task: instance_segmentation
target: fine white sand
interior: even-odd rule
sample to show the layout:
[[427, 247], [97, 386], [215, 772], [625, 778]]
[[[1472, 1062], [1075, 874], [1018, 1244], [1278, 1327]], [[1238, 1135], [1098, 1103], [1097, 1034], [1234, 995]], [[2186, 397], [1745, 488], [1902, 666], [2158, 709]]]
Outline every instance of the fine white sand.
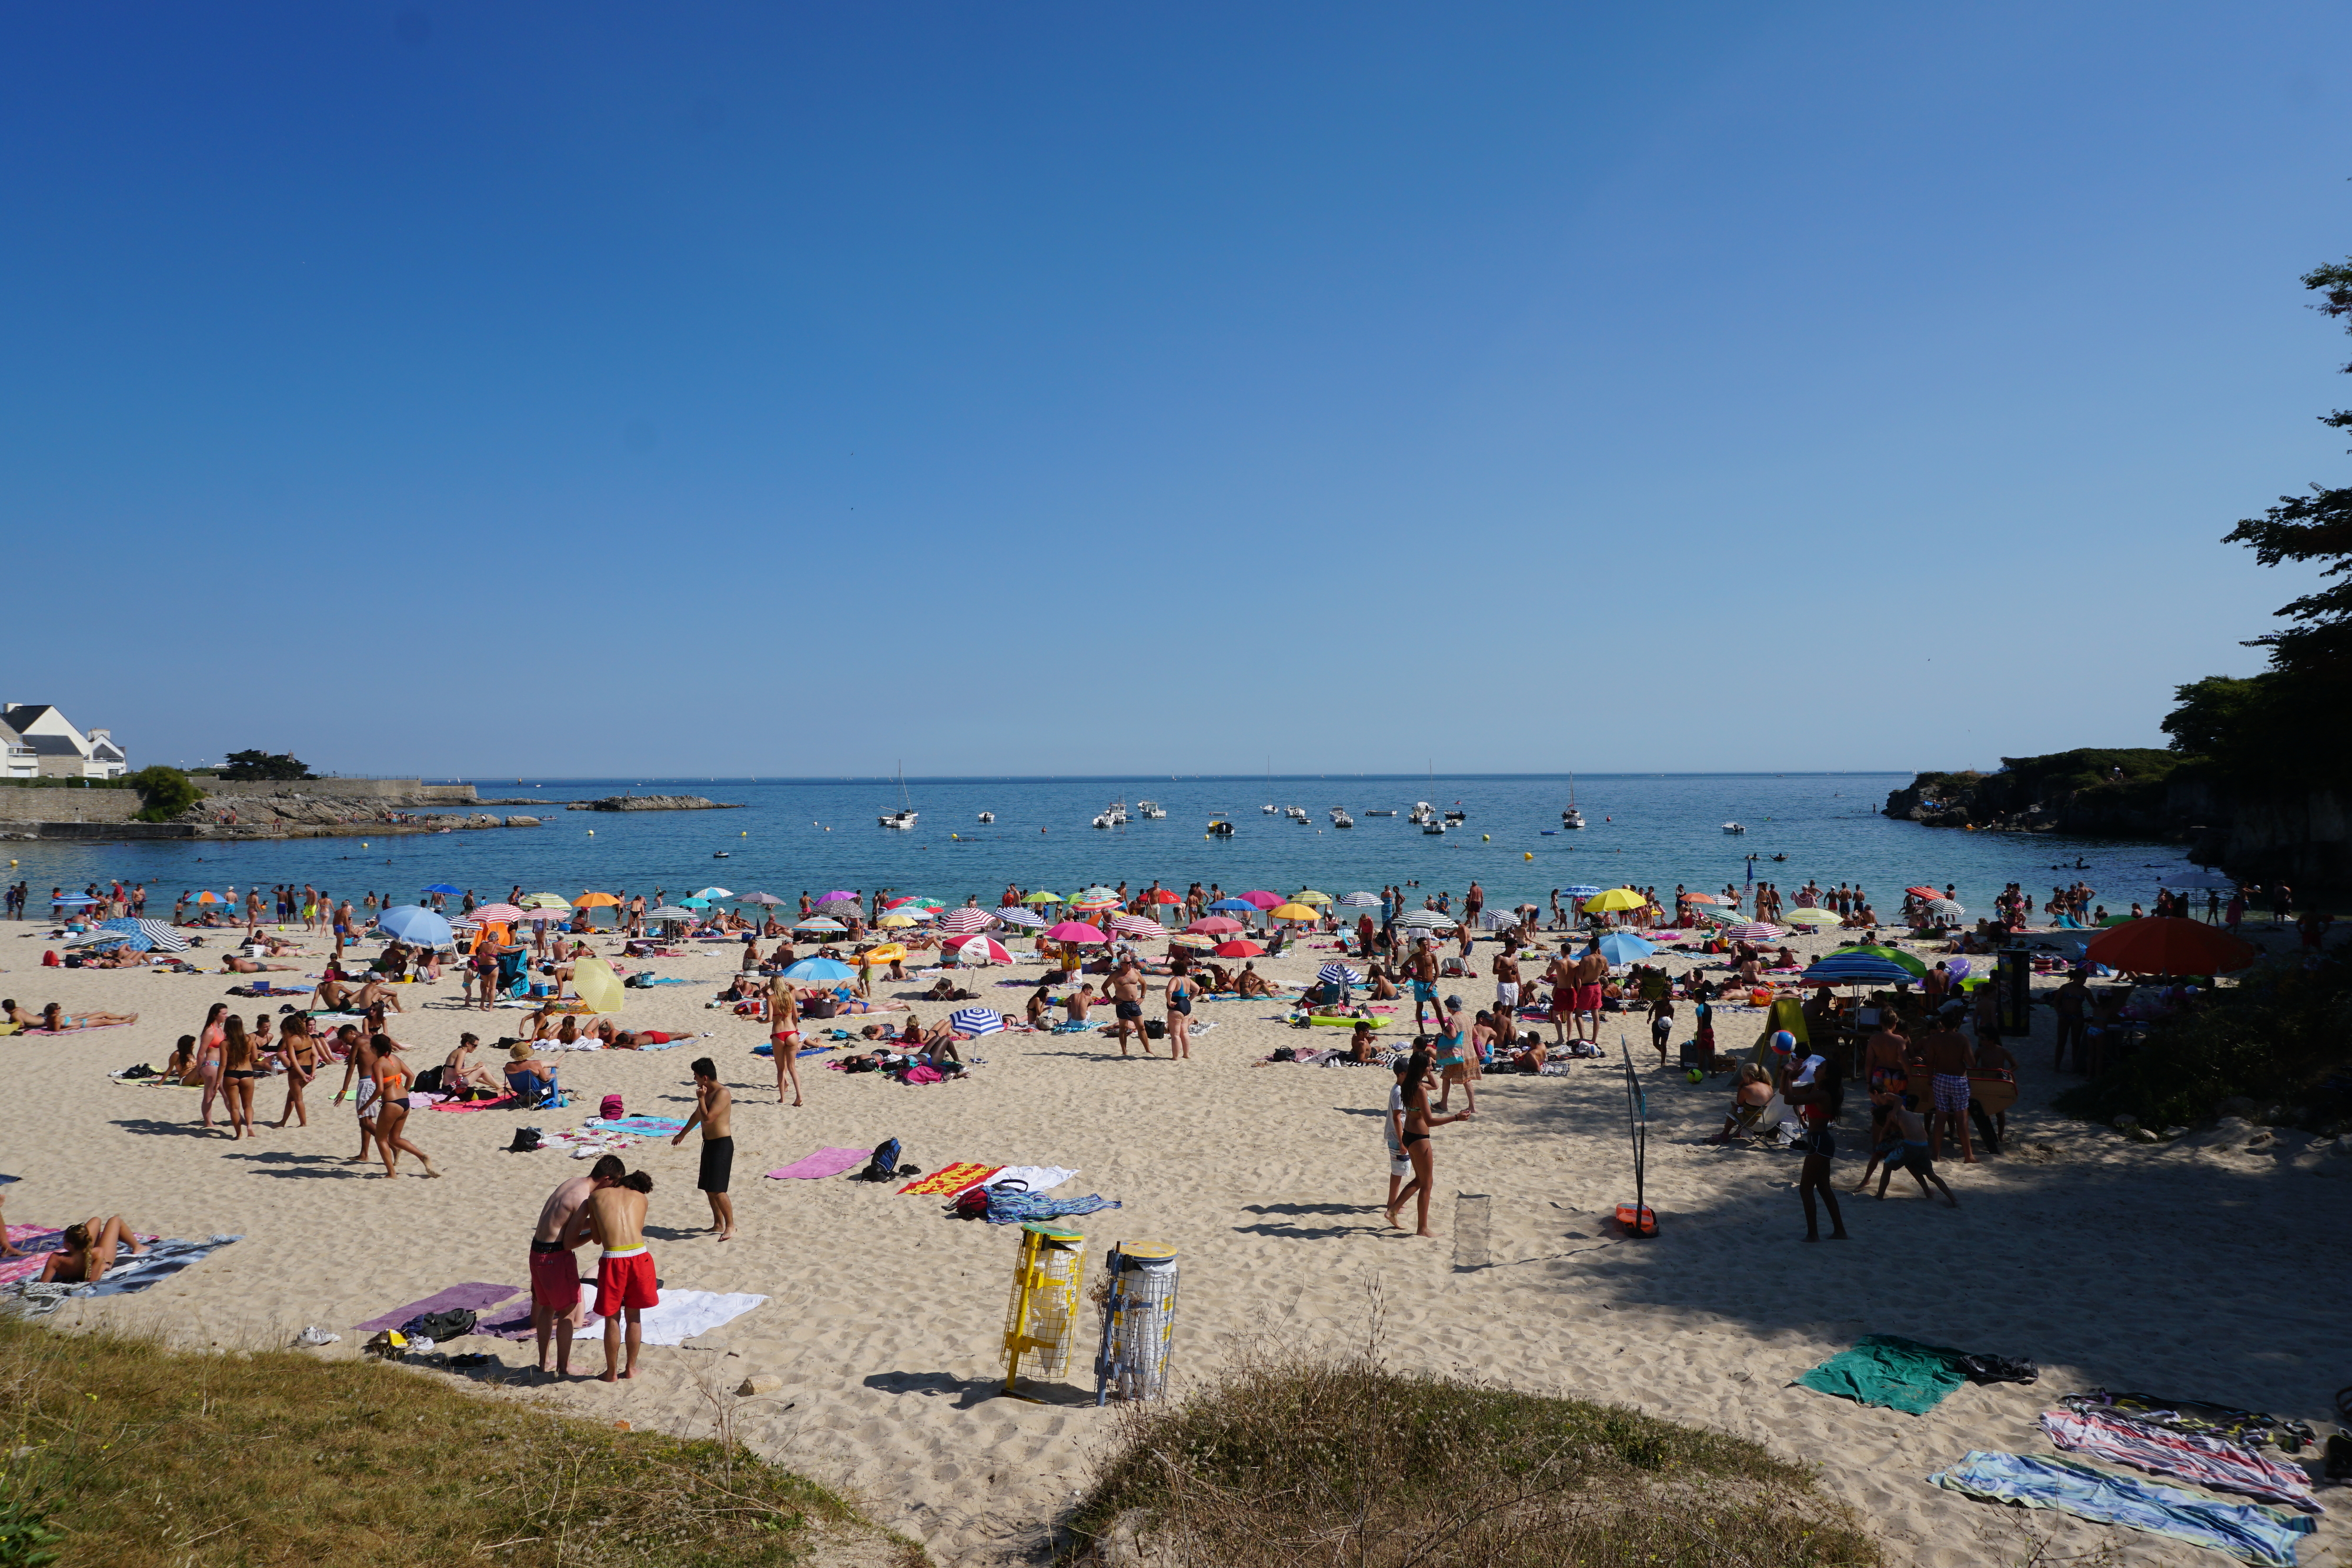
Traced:
[[[544, 1396], [595, 1416], [708, 1434], [711, 1389], [773, 1373], [783, 1391], [737, 1410], [738, 1430], [766, 1453], [849, 1490], [948, 1563], [992, 1562], [1034, 1546], [1086, 1479], [1091, 1446], [1111, 1428], [1085, 1370], [1034, 1404], [1001, 1397], [1000, 1339], [1017, 1231], [943, 1218], [942, 1201], [857, 1183], [761, 1178], [814, 1148], [904, 1139], [906, 1160], [931, 1170], [958, 1160], [1078, 1166], [1057, 1197], [1098, 1192], [1125, 1206], [1076, 1222], [1095, 1242], [1151, 1238], [1181, 1251], [1180, 1376], [1208, 1377], [1253, 1347], [1378, 1343], [1391, 1362], [1627, 1405], [1748, 1436], [1821, 1466], [1827, 1490], [1856, 1506], [1895, 1562], [1967, 1565], [2023, 1557], [2027, 1524], [2067, 1552], [2114, 1545], [2122, 1563], [2198, 1563], [2202, 1552], [2148, 1535], [1971, 1504], [1925, 1481], [1973, 1448], [2047, 1453], [2034, 1417], [2057, 1394], [2101, 1383], [2326, 1419], [2329, 1392], [2352, 1379], [2343, 1327], [2352, 1249], [2352, 1181], [2315, 1175], [2352, 1166], [2294, 1134], [2251, 1155], [2208, 1136], [2153, 1148], [2052, 1114], [2048, 1038], [2021, 1048], [2026, 1086], [2002, 1157], [1941, 1166], [1962, 1207], [1923, 1201], [1904, 1177], [1887, 1200], [1846, 1199], [1851, 1242], [1802, 1246], [1793, 1155], [1706, 1146], [1728, 1092], [1656, 1071], [1641, 1019], [1626, 1019], [1653, 1115], [1648, 1190], [1664, 1233], [1628, 1241], [1606, 1221], [1632, 1193], [1622, 1073], [1613, 1060], [1559, 1079], [1486, 1078], [1475, 1122], [1438, 1129], [1436, 1240], [1384, 1230], [1381, 1113], [1391, 1077], [1376, 1069], [1255, 1065], [1275, 1047], [1306, 1041], [1263, 1002], [1203, 1002], [1196, 1061], [1121, 1060], [1106, 1038], [996, 1035], [971, 1047], [987, 1064], [966, 1082], [917, 1089], [803, 1063], [808, 1106], [778, 1108], [760, 1027], [702, 1006], [734, 964], [729, 946], [654, 967], [698, 983], [629, 994], [626, 1024], [716, 1034], [661, 1053], [566, 1055], [568, 1112], [413, 1115], [409, 1131], [450, 1179], [381, 1181], [356, 1165], [353, 1119], [314, 1088], [311, 1124], [239, 1144], [196, 1128], [196, 1091], [113, 1085], [105, 1071], [163, 1057], [230, 980], [40, 969], [41, 926], [0, 927], [0, 987], [24, 1003], [140, 1011], [136, 1027], [52, 1039], [0, 1039], [11, 1092], [0, 1100], [0, 1169], [9, 1220], [57, 1224], [120, 1211], [143, 1231], [247, 1239], [145, 1294], [66, 1307], [56, 1323], [121, 1322], [199, 1345], [277, 1342], [314, 1322], [346, 1336], [329, 1354], [356, 1354], [352, 1324], [464, 1280], [525, 1284], [527, 1232], [548, 1189], [586, 1167], [556, 1152], [502, 1153], [517, 1124], [575, 1126], [614, 1092], [635, 1112], [686, 1115], [688, 1061], [707, 1051], [736, 1090], [738, 1239], [712, 1241], [689, 1144], [640, 1143], [632, 1158], [656, 1177], [650, 1239], [668, 1286], [769, 1294], [769, 1304], [681, 1349], [649, 1348], [635, 1385], [577, 1382]], [[1867, 1409], [1788, 1385], [1805, 1368], [1874, 1331], [2039, 1361], [2040, 1386], [1963, 1387], [1925, 1418]], [[458, 1011], [456, 984], [404, 988], [396, 1033], [427, 1066], [470, 1028], [493, 1038], [521, 1016]], [[1843, 1180], [1859, 1176], [1865, 1115], [1855, 1094], [1840, 1141]], [[2340, 1562], [2347, 1533], [2331, 1513], [2302, 1561]], [[1261, 968], [1299, 981], [1329, 955], [1308, 947]], [[1747, 1046], [1760, 1015], [1724, 1011], [1721, 1048]], [[515, 1370], [530, 1364], [531, 1347], [475, 1339]], [[1024, 995], [981, 972], [991, 1003], [1013, 1012]], [[1476, 1007], [1492, 993], [1484, 977], [1453, 986]], [[274, 1120], [284, 1090], [265, 1082], [259, 1107]]]

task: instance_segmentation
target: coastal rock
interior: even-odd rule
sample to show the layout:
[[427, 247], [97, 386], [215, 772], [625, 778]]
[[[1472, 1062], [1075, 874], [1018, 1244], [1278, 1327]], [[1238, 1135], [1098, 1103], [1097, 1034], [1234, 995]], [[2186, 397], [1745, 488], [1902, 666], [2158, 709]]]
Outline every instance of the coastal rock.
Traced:
[[574, 801], [567, 804], [567, 810], [629, 811], [659, 810], [691, 810], [722, 809], [740, 809], [741, 803], [723, 803], [695, 796], [640, 796], [627, 795], [586, 801]]
[[504, 819], [505, 825], [509, 828], [523, 827], [533, 827], [541, 825], [541, 821], [538, 816], [520, 815], [510, 815]]
[[736, 1391], [739, 1396], [749, 1397], [776, 1394], [782, 1388], [782, 1380], [777, 1375], [755, 1374], [746, 1378]]

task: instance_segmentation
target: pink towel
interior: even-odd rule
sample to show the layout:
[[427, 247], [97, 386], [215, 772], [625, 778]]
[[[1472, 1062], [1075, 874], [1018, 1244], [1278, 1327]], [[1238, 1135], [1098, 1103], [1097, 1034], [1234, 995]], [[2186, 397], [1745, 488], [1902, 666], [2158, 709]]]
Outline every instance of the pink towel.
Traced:
[[871, 1160], [871, 1152], [867, 1150], [834, 1147], [824, 1147], [787, 1166], [767, 1173], [770, 1179], [813, 1179], [834, 1176]]
[[356, 1333], [370, 1333], [398, 1328], [414, 1316], [461, 1308], [482, 1312], [521, 1292], [518, 1286], [467, 1281], [353, 1326]]

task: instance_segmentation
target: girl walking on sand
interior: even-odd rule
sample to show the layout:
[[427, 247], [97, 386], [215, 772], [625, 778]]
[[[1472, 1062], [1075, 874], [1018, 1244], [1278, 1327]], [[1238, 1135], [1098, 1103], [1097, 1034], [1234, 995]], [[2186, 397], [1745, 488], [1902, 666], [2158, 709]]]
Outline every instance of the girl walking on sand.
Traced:
[[1403, 1151], [1413, 1173], [1412, 1181], [1392, 1197], [1385, 1211], [1390, 1227], [1401, 1228], [1398, 1213], [1407, 1197], [1416, 1201], [1417, 1236], [1430, 1238], [1429, 1210], [1433, 1184], [1433, 1153], [1430, 1132], [1434, 1126], [1466, 1120], [1475, 1114], [1472, 1109], [1448, 1115], [1432, 1114], [1428, 1101], [1432, 1062], [1425, 1036], [1417, 1044], [1400, 1077], [1403, 1102], [1401, 1134]]

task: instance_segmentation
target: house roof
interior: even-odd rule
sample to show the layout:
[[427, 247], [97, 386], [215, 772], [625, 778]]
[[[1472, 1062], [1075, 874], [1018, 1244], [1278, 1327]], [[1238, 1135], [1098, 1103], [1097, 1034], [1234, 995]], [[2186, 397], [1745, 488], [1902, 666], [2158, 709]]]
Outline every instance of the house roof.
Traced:
[[10, 705], [0, 717], [4, 717], [10, 727], [20, 731], [27, 725], [37, 722], [45, 715], [53, 711], [53, 705], [37, 704], [33, 705]]
[[127, 753], [108, 737], [93, 739], [90, 748], [90, 754], [93, 758], [127, 760]]
[[43, 755], [82, 757], [82, 753], [70, 737], [48, 734], [20, 735], [19, 743]]

